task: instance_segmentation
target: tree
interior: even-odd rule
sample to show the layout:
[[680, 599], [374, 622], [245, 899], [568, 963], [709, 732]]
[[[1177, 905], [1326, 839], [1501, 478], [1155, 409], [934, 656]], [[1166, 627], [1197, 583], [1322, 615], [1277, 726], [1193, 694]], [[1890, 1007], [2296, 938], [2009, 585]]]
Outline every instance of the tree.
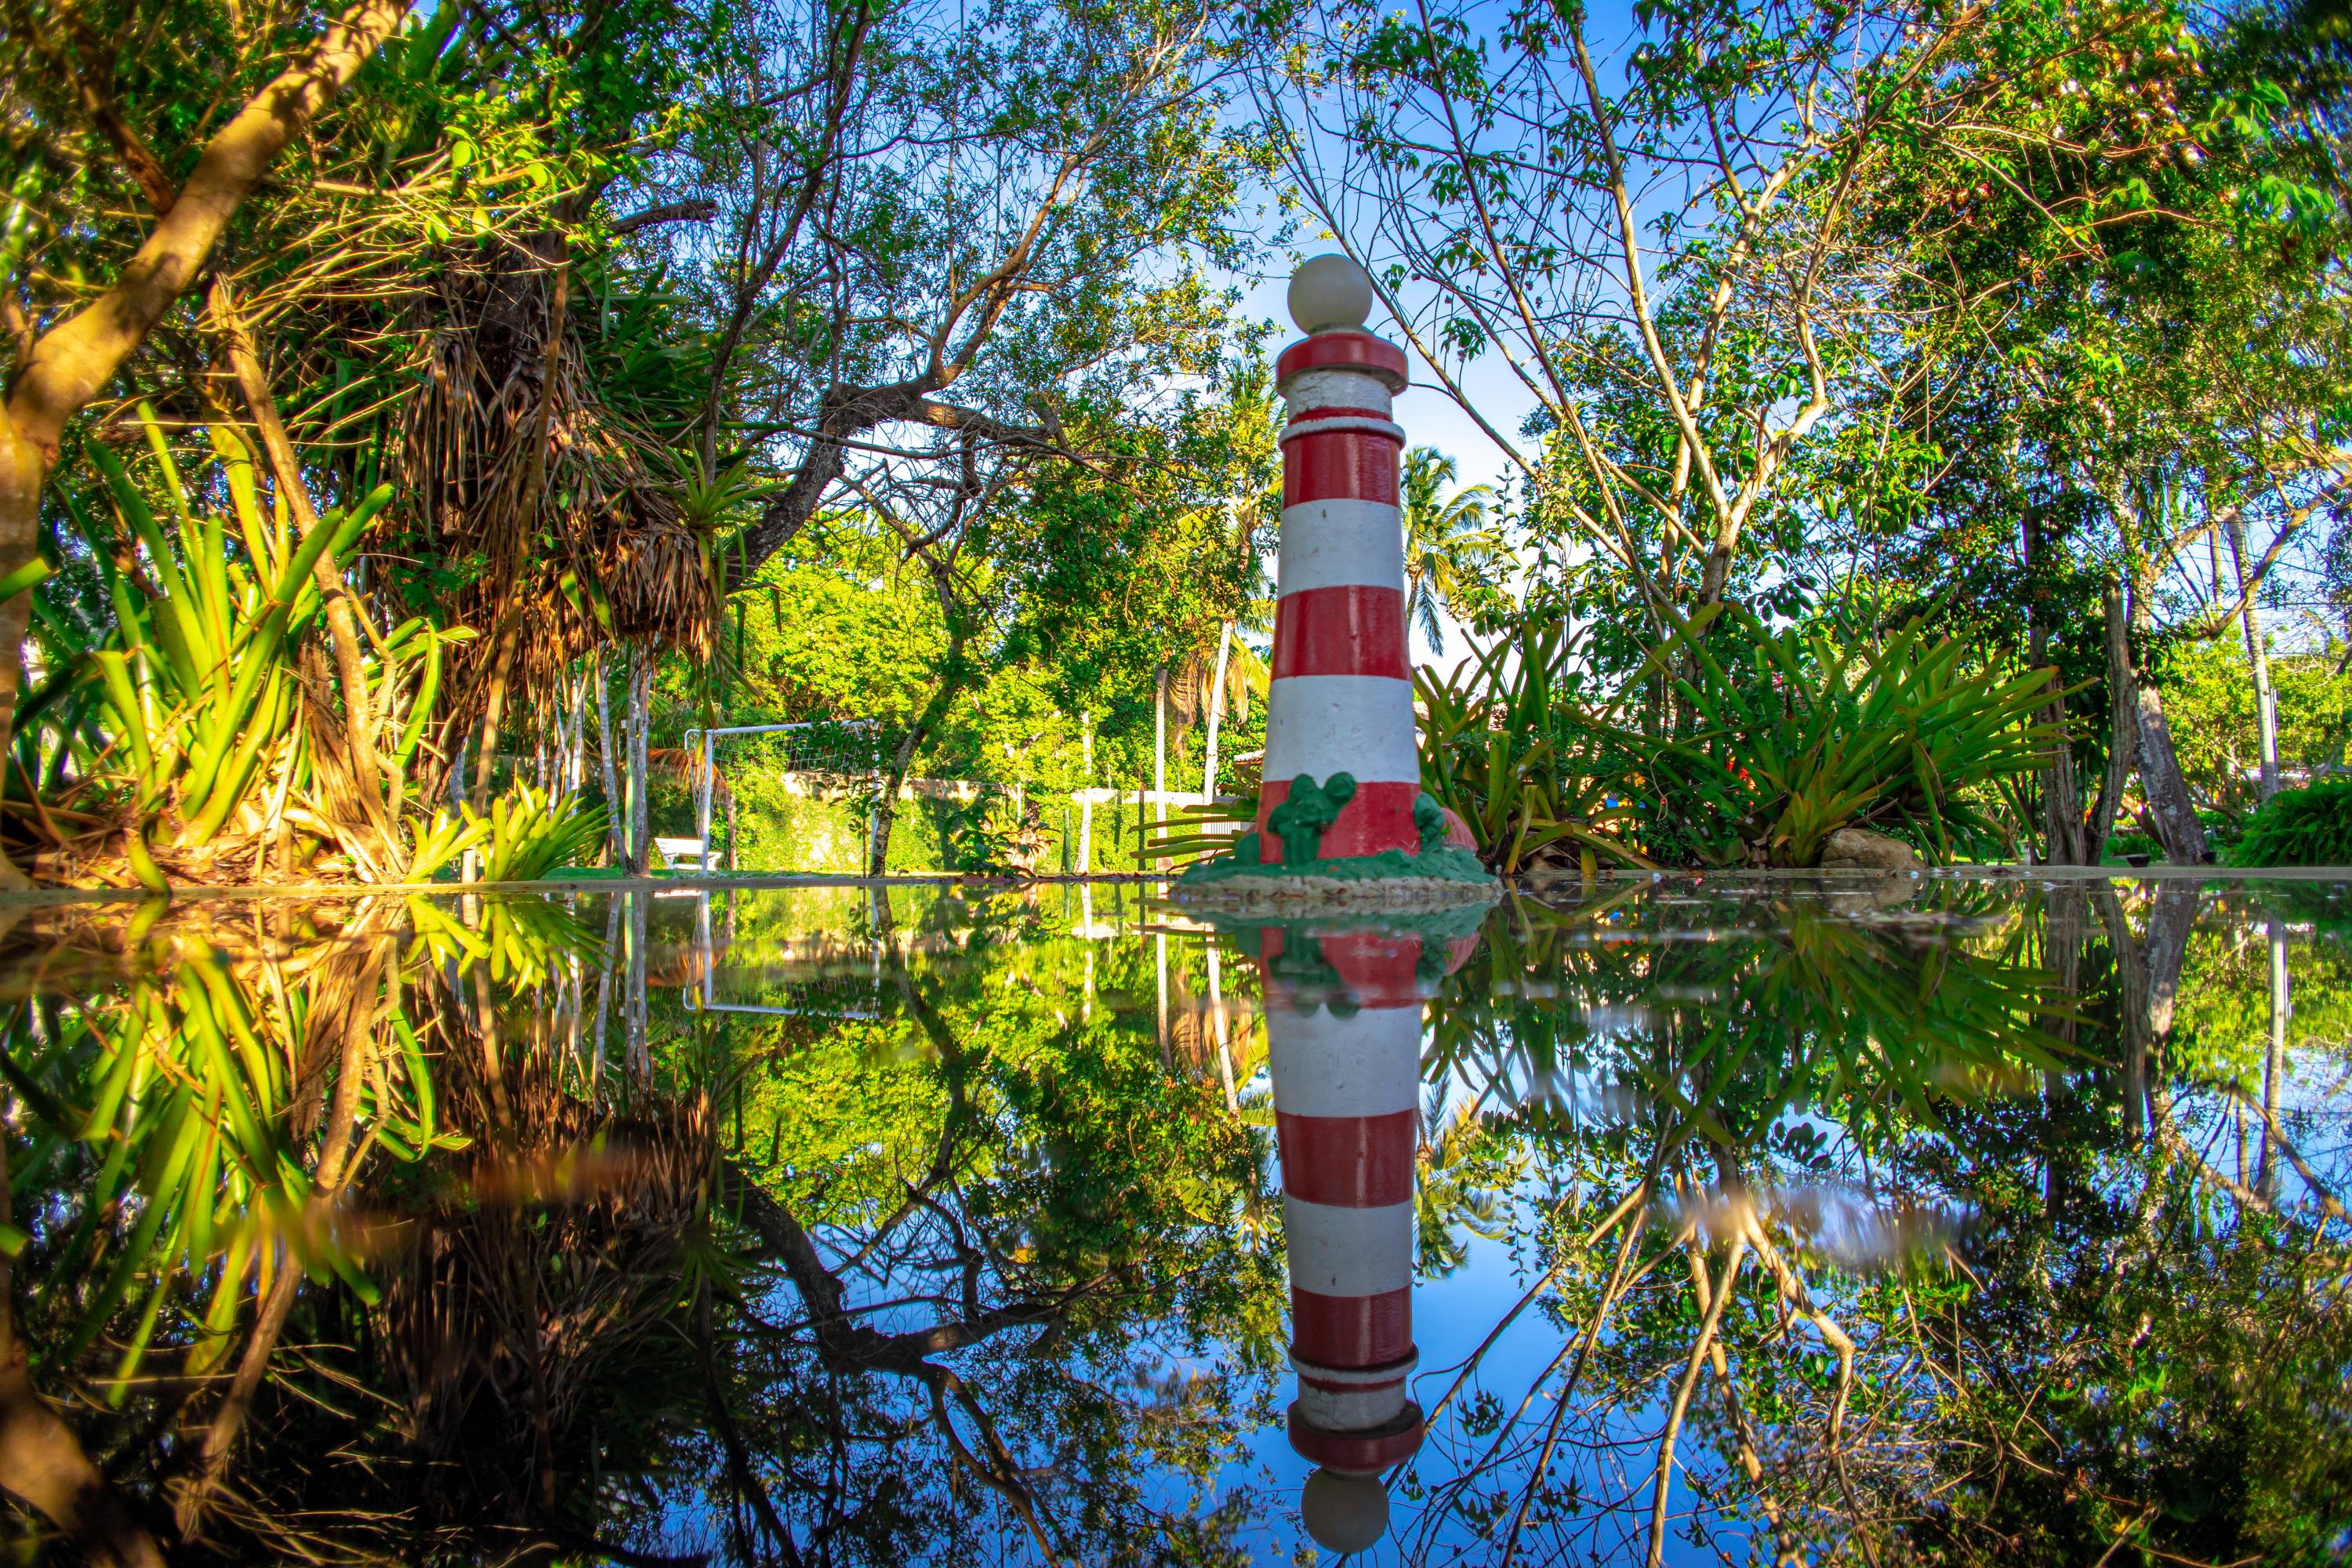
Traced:
[[1465, 620], [1472, 603], [1491, 595], [1497, 585], [1494, 579], [1505, 552], [1500, 536], [1489, 521], [1499, 503], [1492, 487], [1482, 484], [1457, 489], [1450, 497], [1441, 496], [1441, 488], [1454, 481], [1456, 460], [1427, 447], [1407, 449], [1401, 471], [1400, 490], [1405, 540], [1406, 622], [1419, 626], [1434, 652], [1443, 652], [1440, 612]]
[[1229, 89], [1200, 6], [1113, 7], [1090, 0], [1006, 0], [951, 29], [914, 10], [752, 8], [714, 67], [711, 130], [648, 162], [640, 190], [649, 202], [697, 201], [715, 205], [724, 238], [714, 247], [690, 229], [648, 236], [695, 289], [714, 340], [702, 463], [722, 467], [738, 439], [779, 478], [728, 552], [730, 582], [740, 583], [829, 504], [879, 496], [921, 536], [961, 527], [982, 497], [1003, 494], [1037, 463], [1085, 451], [1073, 427], [1084, 408], [1166, 409], [1171, 378], [1211, 372], [1221, 350], [1225, 313], [1193, 258], [1238, 263], [1244, 245], [1226, 223], [1248, 147], [1216, 121]]
[[[305, 132], [395, 27], [407, 9], [402, 0], [358, 0], [291, 51], [292, 58], [205, 142], [185, 179], [178, 184], [89, 74], [78, 76], [79, 110], [111, 148], [157, 219], [106, 287], [85, 298], [50, 292], [21, 266], [22, 248], [12, 249], [13, 274], [0, 281], [6, 300], [13, 361], [0, 439], [0, 581], [19, 584], [0, 605], [0, 753], [9, 746], [23, 675], [19, 651], [30, 617], [30, 584], [21, 582], [41, 542], [41, 496], [70, 423], [104, 389], [206, 264], [235, 216], [285, 147]], [[35, 82], [34, 51], [44, 47], [55, 60], [68, 35], [105, 49], [77, 17], [20, 10], [8, 17], [11, 81]], [[0, 860], [0, 885], [25, 887], [22, 869]], [[19, 155], [24, 175], [38, 168], [37, 155]], [[13, 225], [26, 233], [21, 204]]]
[[[1917, 324], [1884, 360], [1864, 420], [1822, 477], [1824, 490], [1879, 494], [1885, 470], [1907, 494], [1866, 516], [1826, 514], [1816, 552], [1847, 560], [1845, 592], [1873, 598], [1916, 594], [2022, 657], [2096, 683], [2080, 710], [2107, 731], [2043, 771], [2043, 841], [2051, 858], [2095, 860], [2135, 766], [2174, 858], [2207, 855], [2149, 662], [2168, 640], [2243, 634], [2259, 651], [2253, 608], [2308, 548], [2307, 525], [2339, 506], [2352, 478], [2340, 239], [2352, 213], [2342, 195], [2339, 145], [2347, 80], [2339, 58], [2290, 20], [2259, 9], [2216, 19], [2143, 12], [2126, 34], [2101, 33], [2101, 13], [2005, 22], [1966, 63], [1989, 84], [1984, 114], [2048, 155], [1957, 164], [1930, 144], [1887, 162], [1857, 200], [1884, 243], [1903, 245], [1910, 262], [1895, 292]], [[2072, 773], [2108, 761], [2096, 801], [2082, 801]]]
[[[1305, 208], [1369, 267], [1397, 323], [1453, 395], [1520, 468], [1530, 513], [1567, 550], [1597, 553], [1623, 582], [1632, 619], [1663, 637], [1671, 617], [1756, 584], [1756, 542], [1784, 543], [1792, 520], [1786, 486], [1809, 439], [1856, 401], [1874, 343], [1901, 330], [1887, 296], [1906, 260], [1871, 231], [1862, 199], [1889, 165], [1915, 153], [1946, 162], [2034, 156], [2040, 142], [1977, 122], [1999, 80], [1966, 70], [1971, 53], [1995, 47], [2011, 26], [2002, 9], [1773, 3], [1639, 6], [1622, 75], [1595, 58], [1587, 13], [1526, 8], [1506, 17], [1456, 5], [1384, 15], [1359, 5], [1279, 10], [1256, 58], [1255, 85]], [[1537, 407], [1519, 445], [1473, 392], [1467, 368], [1491, 357]], [[2087, 62], [2103, 32], [2057, 41], [2058, 58]]]

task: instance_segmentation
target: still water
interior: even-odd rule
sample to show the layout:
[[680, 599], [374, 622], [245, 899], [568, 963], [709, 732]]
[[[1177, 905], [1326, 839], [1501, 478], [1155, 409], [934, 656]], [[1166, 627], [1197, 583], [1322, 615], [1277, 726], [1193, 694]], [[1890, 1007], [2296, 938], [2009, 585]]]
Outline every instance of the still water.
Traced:
[[1545, 892], [1454, 921], [1205, 926], [1130, 888], [835, 889], [60, 907], [16, 912], [5, 935], [6, 1213], [0, 1213], [0, 1514], [15, 1561], [740, 1563], [2320, 1563], [2352, 1548], [2351, 898], [2321, 883], [1915, 881], [1809, 887], [1681, 879]]

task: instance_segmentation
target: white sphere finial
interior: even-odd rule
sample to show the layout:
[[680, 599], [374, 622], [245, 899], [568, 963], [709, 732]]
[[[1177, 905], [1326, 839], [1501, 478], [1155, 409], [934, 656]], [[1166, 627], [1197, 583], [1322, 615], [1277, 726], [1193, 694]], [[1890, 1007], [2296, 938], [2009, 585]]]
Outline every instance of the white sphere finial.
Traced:
[[1299, 329], [1310, 334], [1331, 330], [1361, 328], [1368, 319], [1374, 300], [1371, 281], [1364, 268], [1345, 255], [1327, 254], [1309, 258], [1297, 268], [1288, 285], [1288, 309]]
[[1304, 1483], [1300, 1505], [1302, 1520], [1311, 1538], [1329, 1552], [1344, 1555], [1367, 1551], [1386, 1534], [1391, 1504], [1379, 1476], [1317, 1468]]

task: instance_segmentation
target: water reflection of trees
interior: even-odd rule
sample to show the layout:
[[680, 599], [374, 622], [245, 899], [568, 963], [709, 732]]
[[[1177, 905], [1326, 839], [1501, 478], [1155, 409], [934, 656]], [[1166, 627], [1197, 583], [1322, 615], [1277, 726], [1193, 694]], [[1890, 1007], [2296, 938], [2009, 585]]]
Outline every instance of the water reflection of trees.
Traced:
[[[1283, 1280], [1253, 977], [1180, 931], [1083, 942], [1051, 899], [972, 900], [798, 945], [688, 900], [177, 907], [132, 921], [47, 911], [16, 926], [5, 1031], [0, 1486], [91, 1560], [779, 1562], [1243, 1560], [1287, 1501], [1235, 1483], [1233, 1462], [1279, 1414]], [[1448, 1273], [1508, 1221], [1534, 1267], [1473, 1336], [1519, 1350], [1423, 1375], [1433, 1438], [1398, 1485], [1402, 1555], [1536, 1563], [1709, 1542], [1741, 1558], [1835, 1550], [1864, 1562], [2332, 1561], [2352, 1520], [2342, 1085], [2351, 962], [2327, 891], [1937, 888], [1915, 898], [1759, 900], [1665, 884], [1578, 901], [1508, 905], [1432, 1008], [1419, 1186], [1423, 1280]], [[717, 956], [798, 998], [790, 1015], [724, 1015], [689, 1005]]]
[[[679, 1007], [712, 950], [642, 900], [572, 911], [551, 900], [350, 905], [293, 913], [212, 905], [121, 923], [50, 917], [18, 934], [29, 975], [6, 1033], [11, 1213], [0, 1484], [96, 1562], [191, 1557], [490, 1562], [602, 1555], [619, 1561], [975, 1561], [1024, 1536], [1038, 1555], [1095, 1561], [1103, 1538], [1222, 1561], [1250, 1499], [1206, 1500], [1198, 1484], [1265, 1413], [1279, 1269], [1234, 1221], [1261, 1197], [1258, 1158], [1215, 1079], [1171, 1078], [1150, 967], [1024, 941], [1017, 910], [969, 925], [930, 963], [920, 932], [887, 951], [883, 1006], [852, 1024], [811, 1017], [761, 1026]], [[1259, 1346], [1256, 1368], [1209, 1352], [1212, 1341]]]
[[[1427, 1496], [1407, 1558], [1554, 1561], [1571, 1554], [1657, 1558], [1680, 1540], [1765, 1557], [1833, 1548], [1867, 1562], [2321, 1561], [2340, 1551], [2351, 1513], [2342, 1208], [2254, 1082], [2215, 1071], [2218, 1042], [2182, 1024], [2181, 984], [2201, 900], [2186, 883], [2146, 892], [1946, 888], [1920, 900], [1756, 900], [1664, 891], [1512, 910], [1435, 1009], [1431, 1058], [1537, 1153], [1538, 1179], [1562, 1195], [1536, 1213], [1548, 1268], [1512, 1312], [1549, 1318], [1559, 1348], [1530, 1384], [1491, 1386], [1476, 1364], [1448, 1378], [1414, 1479]], [[2216, 1163], [2214, 1143], [2249, 1108], [2289, 1187], [2264, 1194]], [[2198, 935], [2230, 942], [2248, 911], [2221, 908]]]

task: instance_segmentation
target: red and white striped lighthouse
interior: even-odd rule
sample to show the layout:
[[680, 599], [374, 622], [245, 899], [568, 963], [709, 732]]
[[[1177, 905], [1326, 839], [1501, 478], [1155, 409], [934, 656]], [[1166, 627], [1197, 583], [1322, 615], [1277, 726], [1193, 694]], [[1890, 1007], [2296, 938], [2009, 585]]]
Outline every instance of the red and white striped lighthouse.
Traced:
[[[1301, 1501], [1309, 1533], [1334, 1551], [1361, 1551], [1386, 1531], [1387, 1500], [1377, 1476], [1416, 1453], [1423, 1438], [1423, 1415], [1407, 1394], [1416, 1359], [1410, 1307], [1415, 1240], [1414, 1191], [1421, 1034], [1421, 937], [1373, 932], [1310, 936], [1295, 927], [1262, 931], [1259, 952], [1265, 976], [1265, 1021], [1281, 1164], [1297, 1396], [1288, 1414], [1288, 1436], [1295, 1449], [1318, 1466]], [[1320, 949], [1281, 963], [1286, 942]], [[1300, 970], [1324, 970], [1328, 983], [1299, 982]]]
[[1290, 311], [1307, 337], [1286, 349], [1276, 363], [1277, 389], [1286, 401], [1277, 607], [1258, 826], [1261, 861], [1282, 859], [1282, 843], [1266, 820], [1302, 773], [1323, 786], [1335, 773], [1351, 774], [1357, 789], [1320, 834], [1321, 859], [1420, 850], [1413, 812], [1420, 790], [1406, 625], [1399, 466], [1405, 434], [1391, 418], [1392, 396], [1407, 385], [1407, 362], [1402, 349], [1362, 330], [1372, 302], [1370, 281], [1360, 267], [1341, 255], [1312, 258], [1292, 277]]

